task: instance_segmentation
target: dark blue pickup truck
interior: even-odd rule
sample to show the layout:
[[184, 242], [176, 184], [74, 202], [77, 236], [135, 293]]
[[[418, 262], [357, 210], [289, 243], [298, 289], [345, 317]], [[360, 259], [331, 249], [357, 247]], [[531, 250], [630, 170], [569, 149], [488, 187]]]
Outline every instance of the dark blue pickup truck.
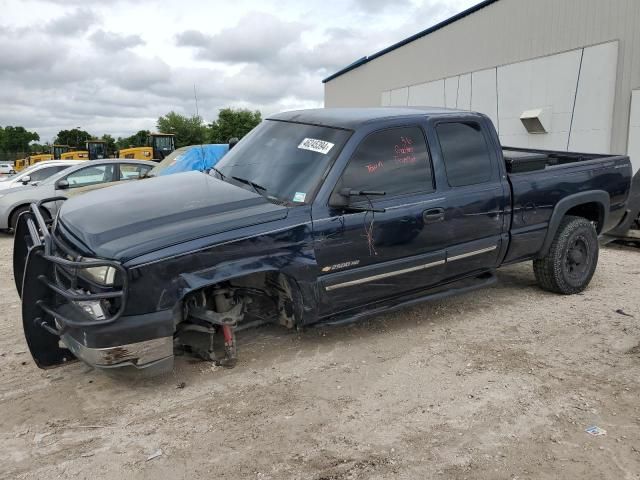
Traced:
[[530, 260], [541, 288], [562, 294], [574, 294], [588, 287], [598, 261], [598, 236], [617, 226], [625, 216], [631, 178], [629, 157], [503, 148], [490, 120], [483, 115], [449, 109], [323, 109], [283, 113], [267, 119], [249, 134], [208, 174], [195, 171], [108, 188], [66, 201], [53, 222], [44, 221], [47, 199], [21, 215], [15, 236], [14, 269], [17, 287], [21, 295], [24, 332], [37, 366], [49, 368], [77, 358], [104, 370], [131, 367], [154, 374], [171, 368], [175, 353], [190, 353], [230, 366], [236, 361], [236, 332], [268, 322], [296, 329], [319, 322], [340, 323], [411, 304], [476, 289], [494, 282], [497, 267]]

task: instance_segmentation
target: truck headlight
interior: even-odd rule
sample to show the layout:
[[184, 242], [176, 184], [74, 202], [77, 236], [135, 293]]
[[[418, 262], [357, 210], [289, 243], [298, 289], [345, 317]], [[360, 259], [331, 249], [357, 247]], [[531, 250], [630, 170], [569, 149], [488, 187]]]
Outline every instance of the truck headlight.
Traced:
[[80, 269], [80, 271], [86, 278], [92, 281], [101, 285], [109, 286], [113, 286], [115, 281], [116, 269], [110, 266], [99, 266], [95, 267]]

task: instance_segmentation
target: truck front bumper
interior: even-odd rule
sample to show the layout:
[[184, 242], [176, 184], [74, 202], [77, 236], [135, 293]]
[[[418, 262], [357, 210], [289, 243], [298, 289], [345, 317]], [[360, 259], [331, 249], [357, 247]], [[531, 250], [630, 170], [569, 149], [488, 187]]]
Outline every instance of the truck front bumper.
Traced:
[[[31, 211], [21, 215], [16, 229], [14, 251], [14, 274], [18, 291], [22, 298], [22, 315], [25, 337], [31, 353], [38, 367], [45, 369], [57, 367], [77, 358], [93, 367], [111, 370], [135, 370], [150, 374], [164, 373], [173, 369], [173, 343], [174, 323], [172, 310], [165, 310], [139, 315], [124, 315], [128, 292], [127, 272], [119, 263], [108, 260], [87, 260], [76, 255], [58, 239], [52, 237], [36, 205], [32, 205]], [[96, 265], [105, 265], [116, 269], [120, 279], [112, 286], [103, 286], [87, 282], [84, 276], [77, 273]]]
[[63, 334], [60, 339], [73, 355], [87, 364], [95, 368], [113, 370], [117, 369], [142, 370], [150, 374], [160, 374], [170, 372], [173, 368], [173, 337], [164, 337], [117, 346], [98, 348], [93, 348], [85, 346], [70, 334]]

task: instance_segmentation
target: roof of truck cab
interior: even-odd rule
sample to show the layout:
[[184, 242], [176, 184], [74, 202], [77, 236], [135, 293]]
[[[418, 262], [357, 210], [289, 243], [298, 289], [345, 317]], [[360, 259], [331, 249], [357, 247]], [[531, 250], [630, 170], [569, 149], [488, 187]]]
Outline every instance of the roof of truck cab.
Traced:
[[375, 107], [373, 108], [326, 108], [301, 110], [284, 112], [270, 116], [267, 120], [274, 120], [295, 122], [339, 128], [356, 129], [362, 125], [383, 120], [416, 116], [424, 116], [441, 115], [451, 113], [470, 113], [467, 111], [434, 107]]

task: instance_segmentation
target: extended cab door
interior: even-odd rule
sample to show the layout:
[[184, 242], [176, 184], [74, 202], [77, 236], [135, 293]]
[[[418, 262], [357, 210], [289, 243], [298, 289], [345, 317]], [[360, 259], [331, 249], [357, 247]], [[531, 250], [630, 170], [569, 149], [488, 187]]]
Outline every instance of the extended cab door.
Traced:
[[[435, 186], [431, 157], [422, 125], [411, 124], [374, 131], [360, 141], [333, 186], [329, 201], [325, 198], [323, 204], [314, 203], [313, 212], [314, 244], [316, 260], [320, 269], [321, 302], [320, 315], [328, 315], [437, 284], [442, 280], [448, 235], [441, 227], [446, 206]], [[350, 205], [375, 211], [359, 212], [347, 209], [331, 207], [332, 199], [344, 189], [363, 191], [385, 191], [385, 196], [352, 197]]]
[[504, 166], [499, 163], [503, 160], [498, 153], [497, 141], [491, 134], [492, 125], [486, 117], [474, 114], [463, 114], [458, 117], [454, 116], [431, 120], [429, 131], [432, 137], [433, 153], [439, 164], [443, 166], [439, 180], [440, 192], [446, 199], [446, 211], [442, 227], [448, 232], [447, 261], [443, 279], [448, 280], [497, 267], [507, 242], [507, 238], [510, 204], [510, 191], [504, 175]]

